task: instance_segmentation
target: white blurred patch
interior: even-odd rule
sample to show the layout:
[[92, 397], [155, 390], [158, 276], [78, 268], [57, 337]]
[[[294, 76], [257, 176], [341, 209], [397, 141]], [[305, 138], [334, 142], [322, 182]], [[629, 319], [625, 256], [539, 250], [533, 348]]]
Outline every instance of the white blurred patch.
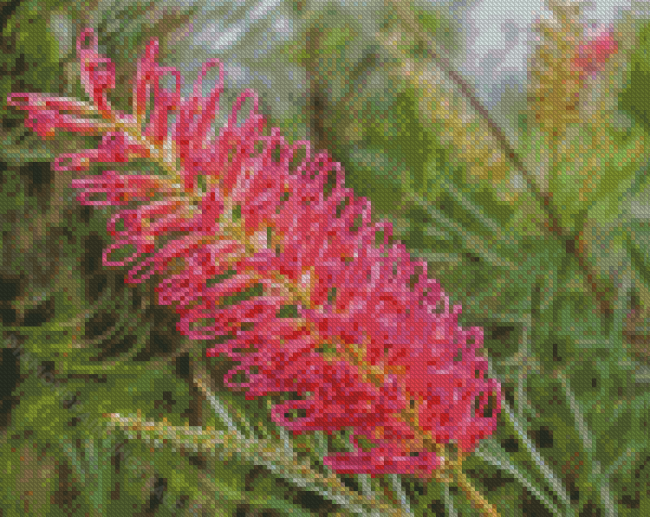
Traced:
[[[509, 138], [516, 144], [516, 124], [518, 112], [526, 108], [526, 86], [528, 82], [528, 58], [533, 51], [538, 36], [532, 29], [532, 24], [537, 18], [548, 19], [553, 15], [542, 0], [524, 2], [517, 0], [471, 0], [456, 2], [451, 6], [452, 15], [462, 35], [463, 49], [453, 66], [475, 87], [479, 99], [492, 114], [498, 123], [503, 126]], [[586, 35], [596, 33], [603, 27], [622, 19], [626, 11], [631, 11], [631, 0], [600, 1], [602, 0], [581, 1], [581, 19], [586, 27]], [[636, 0], [637, 10], [650, 12], [648, 0]]]

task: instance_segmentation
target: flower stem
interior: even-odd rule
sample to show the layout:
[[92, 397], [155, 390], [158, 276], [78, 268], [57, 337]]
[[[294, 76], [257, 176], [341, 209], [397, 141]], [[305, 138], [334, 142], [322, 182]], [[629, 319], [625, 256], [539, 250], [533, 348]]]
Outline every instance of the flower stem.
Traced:
[[460, 487], [470, 501], [474, 503], [482, 516], [489, 517], [499, 517], [499, 514], [494, 506], [489, 503], [483, 496], [481, 493], [476, 490], [462, 470], [460, 462], [454, 469], [454, 481], [457, 486]]

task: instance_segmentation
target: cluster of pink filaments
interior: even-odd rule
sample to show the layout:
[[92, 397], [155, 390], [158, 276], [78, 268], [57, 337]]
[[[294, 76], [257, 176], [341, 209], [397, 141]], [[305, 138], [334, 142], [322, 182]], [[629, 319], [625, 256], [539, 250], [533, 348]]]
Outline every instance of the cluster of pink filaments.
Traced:
[[[476, 354], [483, 340], [480, 328], [463, 329], [458, 325], [459, 307], [452, 307], [438, 282], [427, 277], [427, 263], [412, 260], [404, 245], [391, 243], [391, 224], [371, 222], [371, 204], [344, 187], [341, 167], [324, 152], [312, 158], [308, 141], [288, 146], [277, 129], [265, 133], [265, 120], [257, 111], [257, 96], [248, 90], [237, 100], [227, 123], [215, 138], [208, 134], [223, 90], [223, 69], [216, 60], [206, 63], [189, 100], [180, 97], [181, 77], [177, 70], [156, 65], [158, 43], [152, 40], [138, 66], [131, 116], [113, 110], [105, 95], [115, 85], [114, 64], [97, 53], [97, 39], [91, 30], [85, 30], [78, 41], [83, 83], [94, 104], [36, 94], [12, 94], [8, 104], [27, 111], [30, 127], [48, 138], [56, 128], [104, 136], [98, 148], [60, 157], [54, 164], [57, 171], [83, 171], [93, 162], [125, 163], [134, 158], [150, 158], [163, 168], [165, 175], [121, 175], [111, 171], [71, 182], [82, 204], [98, 206], [128, 206], [109, 219], [108, 231], [116, 240], [104, 253], [105, 266], [129, 266], [127, 282], [136, 283], [161, 274], [157, 288], [159, 304], [173, 305], [180, 316], [179, 330], [191, 339], [208, 341], [208, 356], [226, 356], [240, 363], [226, 377], [227, 386], [245, 389], [248, 398], [289, 391], [303, 398], [275, 406], [272, 419], [295, 432], [351, 430], [354, 452], [329, 455], [324, 461], [339, 473], [430, 475], [441, 463], [439, 444], [455, 443], [461, 451], [471, 451], [479, 440], [494, 433], [501, 397], [499, 383], [486, 377], [488, 361]], [[205, 99], [200, 92], [208, 67], [220, 66], [219, 83]], [[255, 104], [247, 120], [238, 125], [237, 114], [247, 97]], [[162, 89], [159, 79], [167, 73], [176, 78], [175, 90]], [[296, 169], [292, 166], [298, 149], [306, 148], [306, 158]], [[289, 419], [290, 410], [304, 410], [304, 417]], [[174, 125], [168, 129], [168, 114], [178, 112]], [[153, 93], [153, 106], [146, 121], [146, 106]], [[236, 385], [234, 375], [243, 373], [247, 380]], [[361, 436], [371, 443], [370, 449], [360, 447]], [[79, 119], [80, 114], [96, 117]]]

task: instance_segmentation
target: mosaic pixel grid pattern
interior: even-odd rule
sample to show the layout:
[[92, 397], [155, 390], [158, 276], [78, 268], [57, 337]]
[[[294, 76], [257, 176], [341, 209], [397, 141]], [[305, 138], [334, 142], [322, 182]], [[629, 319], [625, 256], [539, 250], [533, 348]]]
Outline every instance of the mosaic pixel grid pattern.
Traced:
[[[606, 22], [590, 19], [592, 9], [575, 2], [547, 2], [528, 26], [506, 18], [500, 29], [505, 39], [493, 49], [482, 48], [481, 3], [423, 4], [392, 0], [379, 3], [252, 2], [215, 4], [22, 2], [0, 4], [3, 83], [0, 159], [0, 330], [2, 334], [0, 436], [0, 516], [9, 515], [552, 515], [644, 515], [649, 509], [647, 406], [649, 371], [647, 257], [647, 20], [641, 3]], [[510, 68], [510, 51], [522, 46], [520, 69]]]

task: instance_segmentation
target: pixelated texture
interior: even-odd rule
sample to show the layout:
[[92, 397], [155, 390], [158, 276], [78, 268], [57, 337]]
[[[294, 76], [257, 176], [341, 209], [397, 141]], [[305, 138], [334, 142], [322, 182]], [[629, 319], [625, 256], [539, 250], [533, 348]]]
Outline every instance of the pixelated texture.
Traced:
[[[286, 3], [275, 13], [263, 7], [37, 3], [2, 5], [2, 107], [0, 182], [1, 263], [0, 448], [0, 515], [646, 515], [650, 509], [648, 462], [647, 225], [645, 86], [646, 25], [633, 34], [631, 20], [589, 33], [580, 25], [572, 5], [548, 4], [554, 19], [540, 23], [540, 41], [531, 58], [528, 110], [521, 114], [519, 147], [514, 150], [464, 81], [441, 56], [455, 43], [444, 16], [397, 2], [357, 6]], [[128, 127], [144, 130], [140, 140]]]

